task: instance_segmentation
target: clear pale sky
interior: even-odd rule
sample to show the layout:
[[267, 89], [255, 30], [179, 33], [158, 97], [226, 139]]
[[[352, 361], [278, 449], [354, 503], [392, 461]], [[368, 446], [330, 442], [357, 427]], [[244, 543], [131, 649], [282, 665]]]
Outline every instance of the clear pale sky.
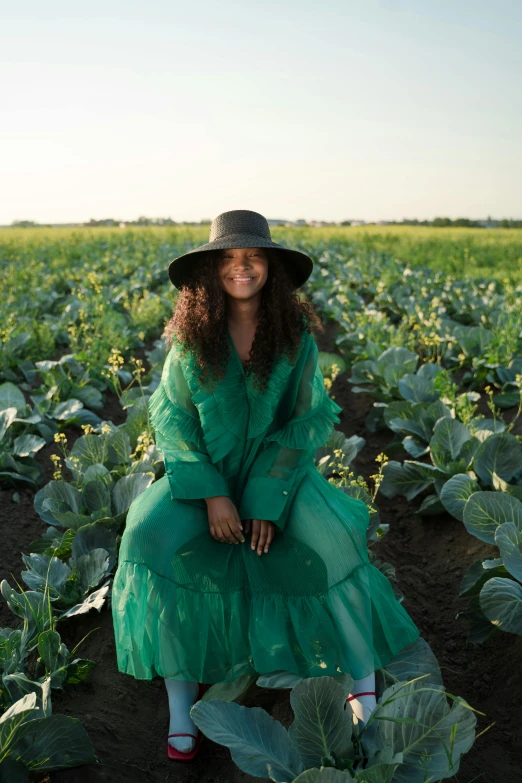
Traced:
[[358, 0], [167, 1], [73, 0], [0, 0], [0, 225], [22, 218], [42, 222], [70, 222], [111, 217], [126, 220], [144, 216], [198, 221], [231, 209], [254, 209], [269, 218], [321, 220], [457, 217], [522, 217], [522, 2], [518, 0]]

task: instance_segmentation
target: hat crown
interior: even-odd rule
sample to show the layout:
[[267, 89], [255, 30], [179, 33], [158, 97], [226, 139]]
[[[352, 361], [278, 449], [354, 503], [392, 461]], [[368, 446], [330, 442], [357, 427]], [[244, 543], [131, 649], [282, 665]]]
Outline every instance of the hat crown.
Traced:
[[219, 215], [212, 221], [210, 230], [209, 241], [212, 242], [233, 234], [247, 234], [256, 235], [266, 239], [271, 240], [271, 236], [269, 226], [265, 217], [259, 213], [248, 210], [231, 210], [223, 213]]

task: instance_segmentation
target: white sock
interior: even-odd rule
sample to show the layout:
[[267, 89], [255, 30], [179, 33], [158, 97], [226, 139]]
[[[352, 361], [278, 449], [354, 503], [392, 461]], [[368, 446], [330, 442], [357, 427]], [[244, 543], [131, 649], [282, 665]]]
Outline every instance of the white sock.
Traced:
[[[198, 729], [190, 717], [189, 711], [197, 699], [199, 688], [198, 682], [175, 680], [164, 678], [168, 696], [170, 716], [169, 734], [176, 733], [189, 733], [197, 737]], [[180, 752], [189, 753], [193, 750], [196, 740], [191, 737], [169, 737], [168, 741], [170, 745]]]
[[[358, 730], [361, 730], [366, 724], [372, 712], [376, 705], [376, 695], [364, 695], [350, 700], [348, 703], [352, 708], [354, 714], [357, 719]], [[352, 691], [355, 694], [368, 691], [375, 691], [375, 671], [365, 677], [354, 681], [354, 685]]]

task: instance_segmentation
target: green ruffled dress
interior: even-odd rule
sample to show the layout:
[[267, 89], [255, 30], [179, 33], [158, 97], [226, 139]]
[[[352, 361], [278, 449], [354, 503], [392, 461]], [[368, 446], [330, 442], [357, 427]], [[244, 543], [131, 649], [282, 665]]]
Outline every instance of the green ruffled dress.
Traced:
[[[129, 510], [112, 589], [112, 610], [118, 670], [141, 680], [158, 676], [209, 683], [234, 681], [239, 675], [284, 671], [307, 677], [348, 673], [358, 680], [384, 665], [419, 636], [419, 630], [396, 597], [387, 578], [369, 562], [366, 539], [369, 515], [365, 502], [351, 498], [324, 478], [315, 467], [314, 453], [330, 436], [341, 409], [327, 394], [318, 361], [318, 347], [312, 334], [304, 333], [297, 359], [292, 365], [284, 355], [275, 365], [264, 394], [254, 388], [252, 376], [247, 376], [228, 331], [230, 349], [226, 377], [209, 392], [200, 388], [190, 350], [184, 361], [175, 342], [167, 357], [161, 382], [149, 401], [151, 420], [167, 473], [138, 497]], [[225, 495], [233, 499], [241, 519], [255, 518], [274, 521], [277, 530], [268, 553], [260, 556], [246, 542], [233, 545], [216, 541], [209, 533], [205, 497]]]

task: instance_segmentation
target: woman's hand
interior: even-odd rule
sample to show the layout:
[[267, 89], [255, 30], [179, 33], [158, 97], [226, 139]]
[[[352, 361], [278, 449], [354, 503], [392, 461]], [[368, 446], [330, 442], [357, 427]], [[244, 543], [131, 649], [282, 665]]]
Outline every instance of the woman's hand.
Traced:
[[243, 527], [236, 507], [232, 500], [226, 496], [216, 496], [205, 499], [207, 506], [210, 535], [218, 541], [223, 542], [236, 544], [245, 541], [242, 531]]
[[251, 547], [254, 551], [257, 546], [257, 554], [260, 555], [268, 552], [275, 533], [275, 524], [271, 521], [255, 519], [246, 519], [243, 532], [248, 533], [252, 530], [251, 543]]

